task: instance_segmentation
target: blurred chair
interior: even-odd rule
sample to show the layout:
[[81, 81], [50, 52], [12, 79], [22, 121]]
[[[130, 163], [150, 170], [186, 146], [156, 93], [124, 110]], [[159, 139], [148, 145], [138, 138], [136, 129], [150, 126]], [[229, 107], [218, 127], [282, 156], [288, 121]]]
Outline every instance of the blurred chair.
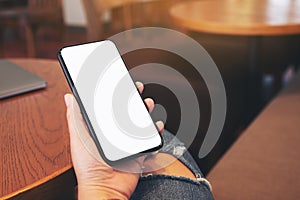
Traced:
[[[98, 40], [107, 36], [107, 30], [113, 32], [117, 32], [129, 29], [134, 27], [151, 26], [171, 27], [171, 21], [168, 12], [168, 8], [173, 4], [181, 0], [88, 0], [81, 0], [82, 4], [84, 5], [87, 22], [88, 40]], [[104, 20], [108, 12], [112, 18], [109, 21], [109, 26], [106, 30]]]
[[11, 6], [7, 8], [0, 9], [0, 26], [1, 32], [7, 27], [12, 27], [20, 29], [20, 33], [25, 35], [27, 52], [28, 57], [36, 57], [36, 46], [35, 42], [36, 34], [39, 28], [43, 26], [50, 26], [58, 30], [62, 33], [62, 39], [64, 34], [64, 24], [62, 12], [62, 5], [61, 0], [28, 0], [27, 3], [21, 6]]
[[[104, 28], [104, 21], [106, 14], [107, 14], [115, 8], [120, 8], [121, 10], [121, 16], [119, 16], [121, 19], [121, 24], [117, 24], [119, 30], [119, 26], [120, 27], [124, 29], [130, 29], [132, 25], [131, 23], [131, 19], [130, 0], [82, 0], [82, 4], [84, 5], [86, 18], [87, 20], [87, 24], [88, 40], [92, 41], [95, 40], [106, 37], [106, 34]], [[114, 28], [112, 22], [114, 22], [111, 18], [110, 22], [111, 26], [110, 28]]]
[[[59, 31], [60, 35], [60, 39], [64, 40], [65, 32], [65, 27], [63, 17], [62, 5], [62, 1], [60, 0], [28, 0], [28, 22], [32, 31], [33, 37], [34, 39], [35, 37], [36, 39], [39, 28], [46, 27], [50, 27], [55, 30]], [[36, 43], [35, 46], [36, 48]]]
[[30, 23], [32, 27], [46, 25], [53, 25], [62, 28], [64, 24], [63, 22], [62, 7], [62, 1], [60, 0], [28, 0], [28, 14]]
[[[26, 42], [26, 46], [27, 52], [28, 57], [34, 57], [35, 55], [35, 49], [34, 44], [33, 35], [28, 19], [28, 11], [26, 5], [26, 1], [24, 4], [16, 1], [3, 0], [2, 2], [1, 0], [0, 17], [0, 30], [1, 36], [0, 34], [1, 45], [5, 44], [4, 43], [3, 39], [5, 30], [7, 27], [15, 29], [18, 29], [20, 33], [24, 34]], [[4, 52], [1, 52], [2, 56], [4, 56]]]

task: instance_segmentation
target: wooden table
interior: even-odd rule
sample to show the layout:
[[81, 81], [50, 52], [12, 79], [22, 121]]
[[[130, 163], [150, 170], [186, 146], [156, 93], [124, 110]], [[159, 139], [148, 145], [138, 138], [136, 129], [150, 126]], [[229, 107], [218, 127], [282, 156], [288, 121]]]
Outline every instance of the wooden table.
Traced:
[[300, 34], [300, 0], [220, 0], [201, 0], [199, 1], [194, 1], [179, 3], [171, 8], [170, 12], [175, 21], [182, 26], [192, 30], [202, 31], [204, 32], [220, 34], [241, 35], [272, 35], [295, 34]]
[[54, 199], [73, 196], [73, 188], [75, 181], [73, 173], [69, 148], [69, 138], [68, 129], [66, 121], [66, 111], [63, 98], [64, 94], [70, 91], [63, 74], [57, 61], [32, 59], [12, 59], [11, 61], [46, 79], [48, 85], [46, 89], [41, 90], [6, 99], [0, 101], [0, 110], [1, 114], [0, 119], [0, 184], [0, 199], [4, 198], [23, 199]]
[[266, 200], [279, 200], [283, 199], [296, 200], [300, 199], [300, 195], [299, 191], [300, 185], [300, 161], [299, 157], [300, 149], [300, 76], [299, 72], [296, 78], [271, 102], [234, 144], [222, 158], [208, 175], [208, 179], [211, 181], [216, 199], [227, 200], [251, 200], [255, 199]]
[[[260, 109], [261, 99], [261, 84], [262, 80], [261, 65], [261, 41], [263, 36], [280, 36], [285, 35], [300, 34], [300, 0], [201, 0], [199, 1], [191, 1], [179, 3], [170, 8], [170, 14], [176, 24], [186, 29], [196, 31], [214, 34], [237, 36], [244, 36], [248, 37], [248, 63], [246, 63], [248, 71], [249, 79], [248, 87], [249, 93], [249, 105], [252, 103], [249, 110], [249, 115], [253, 115], [253, 113]], [[280, 80], [277, 80], [277, 85], [280, 85]]]

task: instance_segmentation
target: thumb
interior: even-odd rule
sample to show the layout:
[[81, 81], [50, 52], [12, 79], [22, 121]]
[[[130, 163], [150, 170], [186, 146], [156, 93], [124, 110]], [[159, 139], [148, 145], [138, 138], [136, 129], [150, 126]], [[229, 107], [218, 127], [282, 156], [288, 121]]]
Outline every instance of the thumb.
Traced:
[[70, 140], [72, 157], [74, 158], [74, 156], [79, 156], [86, 153], [87, 152], [98, 161], [102, 161], [102, 160], [96, 147], [91, 137], [90, 136], [84, 120], [83, 120], [81, 112], [77, 102], [72, 94], [67, 94], [64, 96], [66, 107], [67, 105], [67, 119], [70, 135]]
[[[81, 114], [80, 109], [73, 95], [69, 94], [67, 94], [64, 96], [66, 107], [67, 105], [67, 120], [71, 139], [73, 139], [77, 138], [79, 134], [87, 131], [86, 126]], [[84, 134], [80, 134], [84, 137], [80, 139], [85, 139], [82, 141], [85, 141], [86, 140], [88, 135]]]

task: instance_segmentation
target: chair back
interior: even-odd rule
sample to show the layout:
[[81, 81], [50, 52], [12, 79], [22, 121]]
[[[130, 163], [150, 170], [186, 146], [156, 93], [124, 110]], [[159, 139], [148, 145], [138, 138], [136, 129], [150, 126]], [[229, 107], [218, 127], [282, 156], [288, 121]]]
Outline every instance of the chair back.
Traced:
[[54, 21], [61, 20], [63, 19], [62, 10], [62, 0], [28, 0], [28, 4], [29, 16], [35, 20], [44, 21]]
[[88, 40], [97, 40], [102, 37], [103, 37], [104, 33], [103, 26], [103, 21], [105, 13], [115, 8], [119, 7], [124, 10], [123, 11], [123, 19], [124, 27], [127, 28], [131, 28], [130, 9], [129, 4], [130, 0], [81, 0], [85, 10], [85, 14], [87, 22]]
[[28, 0], [28, 6], [30, 10], [40, 10], [40, 9], [44, 11], [53, 10], [61, 9], [62, 8], [62, 4], [61, 0]]

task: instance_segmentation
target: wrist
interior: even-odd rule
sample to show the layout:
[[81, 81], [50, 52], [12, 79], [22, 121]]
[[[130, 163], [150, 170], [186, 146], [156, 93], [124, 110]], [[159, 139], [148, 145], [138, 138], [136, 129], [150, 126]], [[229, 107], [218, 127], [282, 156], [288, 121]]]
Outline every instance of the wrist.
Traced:
[[79, 186], [78, 189], [78, 199], [81, 200], [94, 200], [115, 199], [126, 200], [130, 197], [128, 197], [124, 194], [120, 193], [120, 192], [115, 190], [111, 188], [103, 187], [97, 187], [83, 186]]

